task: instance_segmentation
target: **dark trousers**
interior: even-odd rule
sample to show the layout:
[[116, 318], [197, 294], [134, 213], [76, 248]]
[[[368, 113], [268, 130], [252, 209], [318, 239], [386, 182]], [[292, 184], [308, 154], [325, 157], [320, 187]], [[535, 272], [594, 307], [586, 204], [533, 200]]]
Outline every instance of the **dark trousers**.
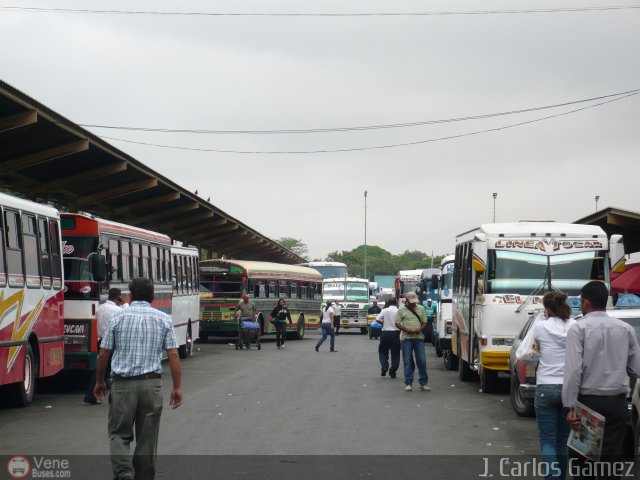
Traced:
[[286, 337], [286, 329], [287, 325], [286, 322], [277, 322], [276, 325], [276, 338], [277, 346], [279, 346], [284, 345]]
[[[382, 370], [388, 371], [391, 373], [395, 373], [399, 368], [401, 344], [400, 341], [400, 331], [381, 331], [380, 341], [378, 349], [380, 363]], [[389, 363], [389, 353], [391, 356], [391, 366]]]
[[340, 327], [340, 315], [334, 315], [334, 322], [335, 334], [337, 335], [339, 331]]
[[[604, 416], [606, 420], [605, 423], [604, 434], [600, 462], [618, 462], [622, 461], [625, 434], [627, 419], [627, 402], [625, 394], [614, 396], [578, 395], [578, 401]], [[582, 477], [578, 476], [573, 478], [608, 479], [616, 479], [620, 476], [609, 476], [605, 475]], [[578, 464], [583, 465], [582, 458]]]

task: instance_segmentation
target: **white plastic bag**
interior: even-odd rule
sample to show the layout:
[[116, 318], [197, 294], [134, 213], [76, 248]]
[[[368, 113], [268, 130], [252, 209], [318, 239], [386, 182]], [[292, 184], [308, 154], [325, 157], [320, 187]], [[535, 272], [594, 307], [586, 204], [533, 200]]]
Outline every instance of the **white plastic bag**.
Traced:
[[534, 320], [525, 337], [518, 347], [516, 351], [516, 356], [517, 360], [525, 358], [539, 358], [540, 354], [540, 351], [538, 343], [535, 339], [534, 334], [535, 327], [537, 323], [541, 321], [543, 313], [539, 313]]

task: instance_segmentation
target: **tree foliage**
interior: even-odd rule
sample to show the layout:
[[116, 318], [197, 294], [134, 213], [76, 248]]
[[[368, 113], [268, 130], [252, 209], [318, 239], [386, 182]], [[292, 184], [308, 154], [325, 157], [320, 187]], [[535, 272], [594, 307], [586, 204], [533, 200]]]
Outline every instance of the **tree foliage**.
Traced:
[[[376, 275], [392, 275], [396, 273], [400, 270], [423, 269], [432, 267], [436, 268], [440, 266], [440, 263], [444, 255], [437, 255], [432, 257], [421, 251], [414, 250], [395, 255], [380, 247], [372, 245], [367, 245], [367, 275], [371, 280]], [[339, 252], [335, 251], [328, 254], [326, 260], [340, 262], [347, 264], [350, 275], [364, 277], [364, 245], [360, 245], [352, 250]]]
[[308, 260], [308, 248], [306, 244], [300, 239], [296, 239], [291, 237], [283, 237], [275, 241], [285, 248], [305, 259]]

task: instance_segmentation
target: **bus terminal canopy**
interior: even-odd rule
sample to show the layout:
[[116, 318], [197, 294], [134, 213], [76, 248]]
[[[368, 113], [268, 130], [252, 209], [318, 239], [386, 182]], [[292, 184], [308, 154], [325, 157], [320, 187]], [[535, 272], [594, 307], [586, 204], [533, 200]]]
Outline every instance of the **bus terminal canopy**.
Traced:
[[622, 234], [626, 253], [640, 252], [640, 213], [610, 207], [599, 211], [573, 222], [580, 224], [596, 225], [602, 228], [606, 233], [608, 237], [614, 234]]
[[19, 193], [34, 201], [53, 204], [71, 212], [88, 212], [104, 218], [167, 234], [172, 238], [228, 257], [290, 264], [304, 262], [302, 258], [222, 211], [196, 194], [188, 191], [152, 170], [139, 161], [121, 151], [4, 82], [0, 80], [0, 187]]

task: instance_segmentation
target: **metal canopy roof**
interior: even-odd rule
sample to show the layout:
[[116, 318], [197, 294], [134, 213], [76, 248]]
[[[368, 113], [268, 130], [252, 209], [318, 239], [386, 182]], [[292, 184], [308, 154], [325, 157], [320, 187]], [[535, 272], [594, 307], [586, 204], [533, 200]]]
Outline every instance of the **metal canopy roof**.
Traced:
[[299, 263], [305, 260], [202, 199], [152, 170], [133, 158], [4, 82], [0, 80], [0, 186], [22, 194], [34, 201], [51, 202], [70, 211], [82, 211], [92, 213], [101, 217], [168, 234], [174, 239], [234, 258], [289, 263]]
[[614, 234], [622, 234], [626, 253], [631, 253], [640, 251], [640, 214], [635, 212], [610, 207], [599, 211], [578, 220], [574, 223], [586, 224], [599, 226], [610, 236]]

